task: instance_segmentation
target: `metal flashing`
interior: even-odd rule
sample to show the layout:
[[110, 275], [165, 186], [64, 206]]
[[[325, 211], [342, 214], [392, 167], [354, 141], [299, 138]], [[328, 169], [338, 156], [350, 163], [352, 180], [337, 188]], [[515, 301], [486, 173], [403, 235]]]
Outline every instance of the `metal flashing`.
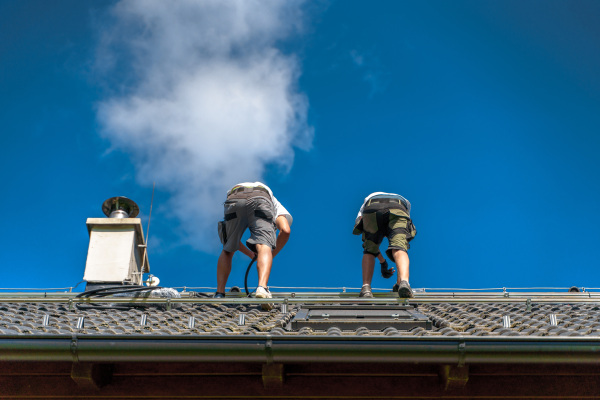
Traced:
[[415, 328], [432, 329], [432, 322], [428, 317], [416, 311], [415, 306], [347, 304], [345, 305], [314, 305], [302, 306], [291, 322], [292, 329], [297, 330], [307, 327], [316, 330], [327, 330], [332, 327], [336, 327], [342, 330], [355, 330], [362, 327], [372, 330], [383, 330], [387, 328], [394, 328], [398, 330], [407, 331]]

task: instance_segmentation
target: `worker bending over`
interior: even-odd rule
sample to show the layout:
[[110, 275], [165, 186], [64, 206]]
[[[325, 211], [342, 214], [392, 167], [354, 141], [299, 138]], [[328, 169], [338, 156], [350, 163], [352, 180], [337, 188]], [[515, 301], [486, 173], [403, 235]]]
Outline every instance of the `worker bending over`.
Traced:
[[[225, 288], [232, 265], [232, 259], [235, 251], [239, 250], [250, 258], [257, 257], [258, 285], [255, 296], [259, 298], [272, 298], [268, 288], [268, 282], [272, 265], [272, 259], [284, 246], [288, 240], [293, 217], [277, 200], [268, 186], [260, 182], [244, 182], [236, 185], [227, 192], [227, 198], [224, 204], [224, 221], [219, 222], [218, 230], [223, 249], [219, 257], [217, 267], [217, 291], [213, 297], [218, 298], [225, 298]], [[246, 247], [241, 242], [241, 238], [246, 228], [249, 228], [251, 236], [246, 242]], [[272, 304], [262, 304], [263, 309], [272, 309]], [[276, 228], [281, 232], [276, 236]]]
[[390, 278], [396, 270], [392, 267], [388, 270], [385, 258], [380, 254], [379, 247], [384, 237], [388, 237], [389, 245], [386, 251], [387, 256], [396, 263], [398, 270], [397, 282], [393, 289], [394, 291], [398, 290], [399, 296], [403, 298], [413, 297], [413, 293], [409, 283], [409, 259], [407, 251], [410, 247], [409, 242], [416, 236], [416, 230], [410, 218], [410, 202], [401, 195], [381, 192], [375, 192], [366, 197], [359, 211], [354, 227], [353, 234], [358, 235], [362, 233], [363, 249], [362, 270], [363, 284], [359, 297], [373, 297], [371, 290], [371, 285], [376, 256], [381, 262], [381, 271], [384, 278]]

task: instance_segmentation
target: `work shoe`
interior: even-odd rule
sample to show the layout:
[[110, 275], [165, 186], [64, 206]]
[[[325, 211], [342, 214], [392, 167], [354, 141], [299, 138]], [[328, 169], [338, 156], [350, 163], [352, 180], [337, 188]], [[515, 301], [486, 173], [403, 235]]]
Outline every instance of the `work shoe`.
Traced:
[[413, 296], [413, 292], [408, 282], [404, 280], [402, 280], [398, 288], [398, 296], [401, 298], [412, 298]]
[[373, 296], [370, 285], [368, 284], [364, 284], [362, 287], [360, 294], [359, 292], [359, 297], [372, 298], [373, 298]]
[[[255, 293], [255, 297], [258, 298], [272, 298], [272, 296], [268, 288], [265, 288], [261, 286], [258, 286]], [[263, 303], [262, 305], [261, 303], [261, 308], [266, 311], [270, 311], [273, 307], [273, 303]]]
[[224, 293], [216, 292], [213, 297], [214, 298], [225, 298], [225, 294]]

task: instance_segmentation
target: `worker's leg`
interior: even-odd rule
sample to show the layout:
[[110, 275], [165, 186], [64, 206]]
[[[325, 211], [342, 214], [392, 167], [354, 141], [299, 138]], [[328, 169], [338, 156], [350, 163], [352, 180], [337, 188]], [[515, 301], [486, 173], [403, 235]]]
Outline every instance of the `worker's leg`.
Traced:
[[362, 261], [362, 269], [363, 285], [367, 284], [370, 285], [373, 277], [375, 261], [375, 256], [368, 254], [364, 253]]
[[257, 257], [258, 285], [267, 288], [272, 264], [273, 256], [272, 251], [276, 246], [276, 233], [273, 218], [275, 211], [273, 204], [269, 199], [261, 197], [254, 197], [248, 200], [249, 209], [248, 216], [249, 223], [250, 237], [246, 242], [247, 246], [254, 251]]
[[217, 266], [217, 293], [224, 293], [226, 284], [232, 268], [232, 259], [239, 246], [240, 240], [247, 226], [247, 220], [245, 213], [246, 199], [228, 199], [224, 204], [224, 221], [219, 223], [219, 237], [223, 245], [223, 249], [218, 259]]
[[221, 293], [225, 293], [225, 288], [232, 266], [232, 259], [235, 252], [230, 252], [223, 250], [222, 251], [218, 259], [217, 270], [217, 292]]
[[273, 260], [271, 247], [266, 245], [260, 244], [256, 244], [257, 253], [258, 285], [267, 288], [271, 269]]
[[398, 285], [402, 280], [409, 281], [409, 258], [407, 252], [402, 250], [396, 249], [392, 249], [392, 255], [396, 264], [398, 272], [397, 283], [398, 281]]

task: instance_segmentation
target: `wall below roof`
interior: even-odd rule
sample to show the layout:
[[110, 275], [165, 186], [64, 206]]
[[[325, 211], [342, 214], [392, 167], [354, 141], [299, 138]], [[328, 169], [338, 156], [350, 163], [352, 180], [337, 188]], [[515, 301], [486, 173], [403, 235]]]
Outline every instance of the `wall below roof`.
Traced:
[[[432, 364], [375, 364], [371, 363], [353, 364], [272, 364], [275, 368], [265, 368], [266, 364], [250, 363], [125, 363], [94, 365], [98, 368], [87, 369], [85, 364], [77, 367], [73, 363], [3, 362], [0, 366], [0, 392], [3, 399], [22, 399], [39, 397], [78, 398], [179, 398], [275, 398], [279, 399], [328, 397], [333, 398], [434, 398], [444, 396], [455, 398], [488, 398], [509, 397], [546, 398], [550, 397], [595, 398], [600, 397], [600, 365], [514, 365], [492, 364], [467, 366], [466, 380], [446, 390], [441, 366]], [[95, 371], [88, 378], [101, 384], [99, 389], [86, 384], [86, 371]], [[459, 373], [455, 378], [462, 379]]]

